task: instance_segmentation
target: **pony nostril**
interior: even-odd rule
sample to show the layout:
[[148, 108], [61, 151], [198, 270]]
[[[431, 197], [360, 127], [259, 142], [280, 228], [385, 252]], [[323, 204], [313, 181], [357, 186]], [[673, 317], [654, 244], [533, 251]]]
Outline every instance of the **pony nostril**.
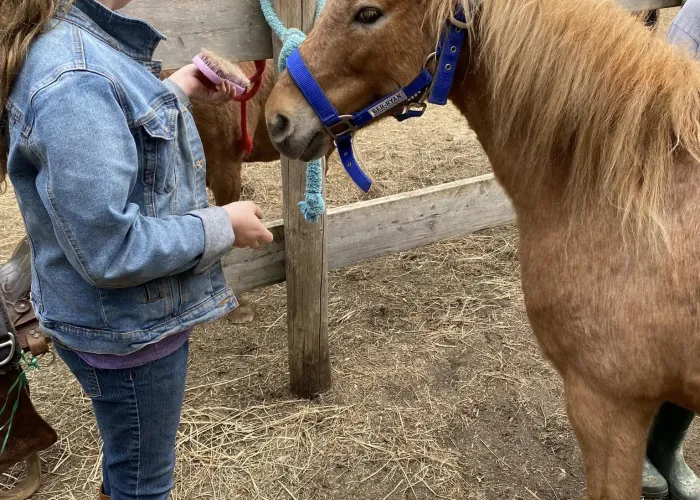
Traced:
[[285, 116], [281, 114], [276, 114], [273, 118], [270, 123], [270, 135], [274, 142], [280, 143], [287, 139], [291, 133], [291, 123], [289, 119]]

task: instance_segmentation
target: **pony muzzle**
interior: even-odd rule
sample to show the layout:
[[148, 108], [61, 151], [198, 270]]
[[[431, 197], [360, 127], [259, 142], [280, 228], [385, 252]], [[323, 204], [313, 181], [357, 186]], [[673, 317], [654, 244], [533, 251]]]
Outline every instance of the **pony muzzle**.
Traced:
[[325, 156], [332, 146], [331, 138], [327, 134], [326, 130], [314, 112], [300, 94], [296, 96], [297, 92], [292, 83], [288, 86], [276, 86], [268, 101], [266, 107], [266, 121], [270, 139], [273, 145], [280, 153], [289, 158], [302, 160], [307, 162]]

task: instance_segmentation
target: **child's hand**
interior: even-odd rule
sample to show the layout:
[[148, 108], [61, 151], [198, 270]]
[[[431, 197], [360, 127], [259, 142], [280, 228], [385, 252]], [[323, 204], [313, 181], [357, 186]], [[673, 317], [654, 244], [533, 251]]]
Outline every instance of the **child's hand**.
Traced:
[[235, 89], [229, 82], [225, 81], [218, 87], [214, 86], [199, 70], [194, 64], [189, 64], [172, 74], [169, 79], [179, 86], [189, 98], [194, 99], [212, 102], [226, 102], [231, 100], [235, 97], [236, 93]]
[[273, 240], [273, 235], [265, 226], [261, 220], [263, 216], [262, 210], [257, 205], [250, 201], [242, 201], [229, 204], [223, 207], [229, 215], [234, 232], [235, 238], [234, 247], [241, 248], [249, 247], [258, 250], [264, 243], [271, 243]]

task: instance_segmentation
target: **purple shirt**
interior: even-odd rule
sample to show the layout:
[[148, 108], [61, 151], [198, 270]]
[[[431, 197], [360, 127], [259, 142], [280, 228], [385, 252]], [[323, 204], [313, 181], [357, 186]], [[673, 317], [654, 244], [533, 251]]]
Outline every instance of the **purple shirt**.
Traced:
[[101, 369], [113, 370], [134, 368], [163, 358], [175, 352], [186, 343], [193, 329], [189, 329], [167, 337], [153, 344], [150, 344], [135, 352], [124, 356], [97, 354], [76, 351], [76, 354], [88, 364], [94, 368]]
[[689, 50], [692, 56], [699, 60], [700, 56], [700, 0], [688, 0], [683, 6], [672, 23], [669, 29], [667, 39], [670, 43], [681, 46]]

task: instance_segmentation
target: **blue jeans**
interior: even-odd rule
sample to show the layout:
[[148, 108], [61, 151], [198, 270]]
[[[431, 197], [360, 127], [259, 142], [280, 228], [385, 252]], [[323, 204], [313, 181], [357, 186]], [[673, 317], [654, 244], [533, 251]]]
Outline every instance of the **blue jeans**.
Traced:
[[173, 475], [175, 464], [175, 442], [183, 402], [189, 342], [166, 357], [132, 369], [120, 370], [105, 370], [92, 368], [74, 352], [58, 345], [54, 346], [57, 352], [78, 380], [87, 396], [91, 399], [99, 430], [104, 443], [103, 452], [103, 492], [114, 500], [167, 500], [173, 485]]

